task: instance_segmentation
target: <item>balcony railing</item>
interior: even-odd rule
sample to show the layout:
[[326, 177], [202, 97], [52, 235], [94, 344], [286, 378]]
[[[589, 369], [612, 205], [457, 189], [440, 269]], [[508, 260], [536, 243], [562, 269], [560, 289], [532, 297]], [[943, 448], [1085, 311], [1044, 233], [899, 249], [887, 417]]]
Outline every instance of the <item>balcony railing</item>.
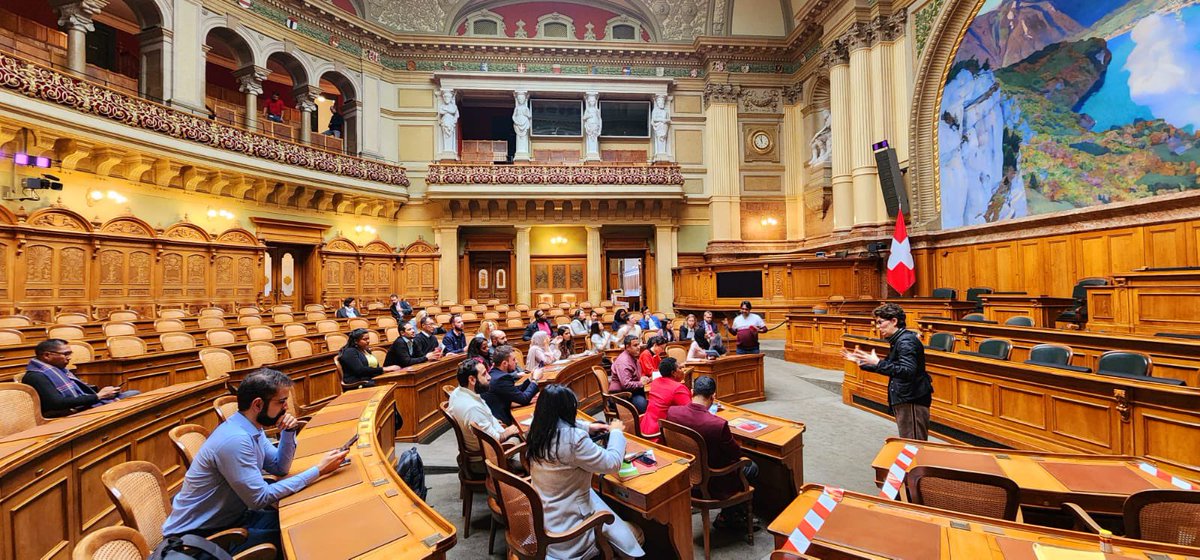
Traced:
[[659, 185], [663, 186], [684, 185], [683, 177], [679, 166], [675, 164], [617, 164], [605, 163], [583, 164], [556, 164], [548, 165], [530, 164], [504, 165], [437, 163], [429, 166], [426, 182], [431, 185], [463, 185], [486, 184], [508, 185], [529, 184], [558, 185]]
[[0, 52], [0, 87], [26, 96], [181, 139], [277, 162], [359, 179], [406, 187], [410, 184], [403, 167], [327, 151], [278, 139], [218, 122], [133, 96]]

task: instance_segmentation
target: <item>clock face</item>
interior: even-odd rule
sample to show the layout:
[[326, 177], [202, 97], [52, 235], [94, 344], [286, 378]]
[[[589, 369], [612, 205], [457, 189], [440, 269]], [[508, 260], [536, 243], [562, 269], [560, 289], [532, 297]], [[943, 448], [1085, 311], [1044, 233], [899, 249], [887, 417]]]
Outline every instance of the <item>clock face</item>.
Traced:
[[761, 151], [765, 151], [770, 147], [771, 141], [770, 137], [764, 132], [758, 132], [753, 135], [752, 141], [755, 148]]

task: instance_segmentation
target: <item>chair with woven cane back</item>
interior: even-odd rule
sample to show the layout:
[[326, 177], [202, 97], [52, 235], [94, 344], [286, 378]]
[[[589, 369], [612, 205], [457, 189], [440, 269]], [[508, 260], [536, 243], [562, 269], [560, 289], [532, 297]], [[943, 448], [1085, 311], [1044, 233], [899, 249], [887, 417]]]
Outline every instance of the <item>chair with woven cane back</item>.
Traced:
[[929, 466], [918, 466], [911, 469], [903, 481], [910, 502], [963, 513], [1008, 520], [1017, 520], [1020, 502], [1020, 489], [1014, 481], [1006, 477], [991, 474]]
[[523, 560], [540, 560], [546, 558], [548, 545], [573, 541], [591, 532], [602, 557], [607, 560], [613, 558], [613, 552], [602, 532], [602, 527], [615, 521], [615, 515], [608, 511], [597, 511], [569, 530], [553, 534], [545, 528], [544, 510], [540, 496], [529, 482], [487, 461], [488, 476], [494, 480], [500, 497], [499, 505], [507, 526], [506, 537], [510, 556]]
[[33, 387], [20, 383], [13, 383], [0, 383], [0, 438], [19, 432], [37, 427], [45, 422], [41, 412], [39, 396]]
[[205, 370], [206, 378], [213, 379], [225, 376], [231, 371], [236, 368], [236, 359], [232, 352], [224, 348], [207, 347], [199, 350], [198, 355], [201, 362]]
[[122, 526], [109, 526], [96, 531], [83, 538], [76, 546], [72, 553], [72, 560], [142, 560], [148, 557], [151, 552], [144, 537], [134, 529]]
[[[1124, 502], [1122, 515], [1125, 537], [1194, 547], [1200, 544], [1200, 493], [1194, 490], [1150, 489], [1131, 494]], [[1078, 505], [1069, 502], [1063, 504], [1063, 509], [1075, 518], [1075, 529], [1097, 533], [1102, 530], [1100, 525]]]
[[469, 538], [470, 530], [470, 522], [473, 503], [473, 496], [475, 492], [486, 491], [486, 475], [474, 473], [469, 467], [472, 462], [479, 463], [483, 461], [482, 452], [477, 450], [472, 452], [467, 448], [463, 430], [448, 411], [448, 402], [443, 402], [436, 408], [454, 432], [458, 448], [458, 453], [456, 457], [460, 491], [460, 497], [463, 502], [462, 510], [463, 516], [463, 539]]
[[[526, 444], [520, 443], [506, 448], [495, 438], [482, 429], [476, 424], [471, 424], [470, 429], [477, 438], [485, 461], [489, 461], [494, 464], [501, 465], [510, 472], [509, 463], [511, 457], [524, 451]], [[489, 476], [486, 480], [485, 486], [488, 496], [488, 505], [492, 515], [489, 529], [488, 554], [494, 554], [494, 543], [497, 527], [504, 525], [504, 517], [499, 505], [500, 495], [494, 479]], [[525, 473], [513, 473], [521, 476]]]
[[187, 424], [173, 427], [168, 434], [178, 453], [185, 468], [189, 468], [204, 443], [211, 434], [209, 430], [203, 426], [194, 424]]
[[216, 398], [213, 403], [214, 409], [222, 422], [226, 421], [234, 415], [238, 413], [238, 408], [237, 397], [233, 394]]

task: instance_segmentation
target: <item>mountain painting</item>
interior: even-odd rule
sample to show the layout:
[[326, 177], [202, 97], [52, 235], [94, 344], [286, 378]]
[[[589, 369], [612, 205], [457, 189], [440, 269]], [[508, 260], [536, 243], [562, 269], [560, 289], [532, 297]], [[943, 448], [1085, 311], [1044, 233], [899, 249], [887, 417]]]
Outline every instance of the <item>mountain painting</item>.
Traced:
[[943, 229], [1141, 198], [1200, 187], [1197, 169], [1200, 155], [1200, 0], [986, 0], [965, 34], [944, 85], [938, 131]]

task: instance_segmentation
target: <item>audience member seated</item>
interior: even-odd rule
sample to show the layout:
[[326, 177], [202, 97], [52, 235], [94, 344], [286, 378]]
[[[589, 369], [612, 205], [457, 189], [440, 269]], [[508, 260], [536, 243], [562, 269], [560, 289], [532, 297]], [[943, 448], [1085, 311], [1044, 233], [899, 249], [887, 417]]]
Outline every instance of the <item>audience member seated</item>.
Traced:
[[476, 338], [483, 338], [490, 341], [491, 333], [498, 328], [497, 322], [492, 320], [484, 320], [480, 322], [480, 328], [474, 336]]
[[493, 359], [495, 365], [491, 372], [490, 389], [482, 395], [494, 416], [507, 425], [511, 425], [515, 423], [511, 410], [513, 406], [523, 406], [531, 404], [538, 392], [538, 386], [532, 376], [518, 385], [517, 359], [513, 348], [509, 346], [496, 347]]
[[597, 309], [592, 309], [588, 315], [588, 319], [586, 325], [588, 329], [588, 333], [590, 334], [592, 324], [601, 323], [602, 319], [601, 313]]
[[570, 330], [572, 335], [588, 335], [589, 333], [587, 322], [584, 317], [584, 313], [582, 309], [576, 308], [572, 314], [572, 319], [569, 324]]
[[[420, 324], [420, 330], [416, 335], [414, 339], [414, 350], [417, 355], [425, 355], [431, 360], [440, 359], [444, 352], [440, 345], [436, 335], [437, 327], [436, 321], [433, 317], [426, 315]], [[435, 354], [431, 358], [429, 354]]]
[[[542, 498], [546, 528], [550, 532], [566, 531], [597, 512], [606, 511], [615, 514], [593, 489], [593, 475], [617, 474], [621, 468], [626, 448], [623, 423], [617, 418], [607, 425], [600, 423], [584, 424], [576, 419], [578, 404], [577, 398], [568, 387], [550, 384], [538, 400], [527, 437], [532, 486], [537, 489]], [[631, 557], [642, 557], [641, 530], [617, 517], [614, 522], [603, 526], [602, 534], [618, 553]], [[589, 531], [576, 540], [549, 545], [546, 556], [554, 558], [592, 558], [599, 550], [593, 532]], [[602, 447], [591, 439], [607, 432], [607, 445]]]
[[624, 308], [617, 308], [614, 314], [614, 319], [610, 329], [615, 333], [628, 323], [628, 311]]
[[[192, 534], [203, 537], [232, 528], [246, 528], [250, 535], [232, 553], [268, 542], [281, 547], [278, 511], [273, 508], [278, 501], [303, 489], [322, 476], [333, 472], [341, 466], [349, 451], [341, 448], [330, 451], [314, 466], [287, 478], [296, 449], [297, 419], [287, 412], [293, 382], [280, 371], [263, 368], [247, 376], [237, 388], [238, 411], [214, 430], [202, 446], [187, 471], [180, 490], [173, 500], [172, 511], [161, 529], [166, 538]], [[272, 445], [264, 433], [264, 428], [281, 427], [278, 447]], [[277, 482], [268, 483], [263, 476], [264, 472], [283, 478]]]
[[685, 319], [684, 323], [679, 327], [678, 340], [683, 341], [688, 340], [692, 340], [698, 328], [696, 316], [693, 314], [688, 314]]
[[494, 368], [498, 364], [496, 357], [496, 353], [499, 348], [507, 345], [507, 333], [501, 329], [494, 329], [490, 336], [491, 359]]
[[670, 327], [669, 322], [663, 321], [663, 328], [659, 331], [658, 336], [662, 339], [664, 344], [678, 340], [676, 334]]
[[719, 330], [713, 316], [713, 311], [705, 311], [703, 314], [703, 321], [698, 324], [696, 332], [693, 335], [693, 339], [700, 343], [701, 347], [705, 349], [709, 349], [709, 341], [711, 338], [706, 334], [710, 332], [719, 334]]
[[659, 376], [648, 385], [647, 405], [646, 412], [640, 418], [641, 425], [640, 429], [642, 434], [656, 434], [660, 431], [659, 420], [666, 418], [668, 409], [674, 406], [686, 406], [691, 402], [692, 396], [691, 391], [681, 382], [678, 364], [674, 358], [668, 357], [662, 359], [658, 367]]
[[689, 347], [687, 361], [699, 361], [715, 359], [725, 354], [726, 350], [719, 332], [715, 331], [707, 331], [697, 330], [695, 333], [697, 337]]
[[356, 307], [356, 299], [352, 297], [344, 298], [342, 307], [337, 310], [335, 316], [338, 318], [350, 318], [361, 317], [361, 315]]
[[755, 354], [759, 353], [758, 335], [767, 331], [765, 323], [761, 316], [751, 313], [752, 304], [748, 301], [742, 301], [740, 307], [740, 314], [733, 320], [731, 328], [727, 318], [725, 322], [726, 328], [737, 339], [736, 354]]
[[362, 385], [367, 387], [374, 386], [373, 378], [384, 373], [391, 373], [403, 369], [400, 365], [386, 365], [381, 367], [377, 359], [370, 351], [370, 340], [368, 334], [368, 329], [359, 328], [351, 331], [348, 335], [347, 344], [339, 351], [338, 359], [343, 371], [344, 378], [341, 383], [349, 385], [367, 382]]
[[22, 382], [33, 387], [37, 391], [41, 406], [42, 416], [47, 418], [63, 416], [139, 394], [136, 390], [122, 392], [119, 386], [98, 388], [85, 383], [66, 369], [73, 353], [68, 341], [60, 339], [46, 339], [35, 346], [35, 357], [28, 362]]
[[[517, 435], [519, 431], [518, 426], [510, 425], [506, 428], [500, 424], [480, 395], [489, 391], [490, 373], [480, 361], [467, 359], [461, 363], [457, 372], [458, 386], [449, 395], [447, 411], [462, 429], [464, 441], [468, 451], [474, 453], [479, 451], [480, 447], [479, 441], [470, 427], [473, 423], [500, 442]], [[472, 461], [469, 466], [472, 473], [483, 474], [487, 471], [481, 461]]]
[[487, 338], [479, 337], [474, 337], [468, 345], [466, 356], [468, 360], [474, 360], [484, 365], [489, 372], [492, 368], [492, 361], [491, 357], [490, 344]]
[[616, 338], [619, 340], [623, 340], [628, 336], [634, 336], [640, 338], [642, 334], [642, 329], [634, 319], [632, 314], [626, 314], [624, 324], [616, 329]]
[[557, 336], [553, 339], [543, 331], [538, 331], [533, 334], [526, 358], [526, 364], [525, 369], [528, 371], [535, 371], [540, 370], [545, 366], [559, 359], [559, 342], [562, 340]]
[[556, 338], [560, 341], [557, 343], [559, 359], [567, 359], [575, 354], [574, 347], [574, 338], [568, 325], [559, 325], [556, 331]]
[[[743, 454], [740, 446], [732, 434], [727, 421], [712, 412], [717, 387], [715, 379], [709, 376], [701, 376], [693, 381], [690, 402], [684, 405], [672, 406], [666, 411], [665, 419], [692, 429], [704, 439], [708, 454], [707, 463], [710, 468], [719, 469], [730, 465], [740, 460]], [[711, 479], [708, 490], [713, 499], [722, 499], [741, 489], [741, 483], [736, 474], [732, 474]], [[745, 527], [745, 507], [740, 505], [722, 511], [714, 522], [714, 527], [721, 528]], [[752, 462], [742, 470], [751, 485], [755, 484], [758, 474], [758, 465]]]
[[544, 332], [548, 335], [553, 335], [554, 331], [554, 327], [547, 317], [545, 310], [539, 309], [534, 312], [534, 319], [526, 328], [522, 338], [527, 341], [531, 340], [535, 332], [540, 331]]
[[405, 299], [400, 298], [397, 294], [390, 294], [390, 300], [389, 311], [398, 324], [403, 324], [406, 318], [412, 314], [412, 305]]
[[641, 369], [638, 359], [642, 349], [642, 342], [640, 338], [630, 335], [622, 340], [623, 350], [617, 358], [613, 360], [611, 368], [609, 393], [626, 392], [631, 393], [630, 400], [640, 414], [645, 412], [647, 403], [644, 388], [651, 380]]
[[660, 363], [665, 354], [665, 344], [660, 336], [654, 336], [649, 339], [645, 348], [640, 354], [638, 360], [639, 366], [642, 372], [651, 374], [652, 379], [657, 377]]
[[422, 353], [418, 352], [415, 343], [413, 326], [409, 323], [405, 323], [401, 328], [401, 336], [393, 342], [385, 358], [385, 367], [390, 366], [408, 367], [431, 360], [437, 359], [438, 355], [436, 351]]
[[271, 121], [281, 123], [283, 122], [283, 113], [285, 108], [285, 104], [281, 99], [278, 93], [272, 93], [272, 94], [269, 100], [265, 102], [265, 110], [266, 118]]
[[643, 307], [642, 310], [643, 318], [640, 320], [639, 325], [643, 330], [662, 330], [664, 326], [663, 321], [653, 315], [649, 307]]
[[467, 345], [467, 338], [465, 333], [463, 320], [460, 315], [454, 315], [451, 319], [451, 329], [442, 338], [443, 351], [447, 354], [456, 354], [465, 352]]
[[591, 350], [596, 353], [600, 353], [613, 347], [614, 343], [614, 339], [611, 332], [607, 331], [604, 327], [603, 323], [599, 322], [593, 322], [589, 328], [590, 336], [589, 338]]

